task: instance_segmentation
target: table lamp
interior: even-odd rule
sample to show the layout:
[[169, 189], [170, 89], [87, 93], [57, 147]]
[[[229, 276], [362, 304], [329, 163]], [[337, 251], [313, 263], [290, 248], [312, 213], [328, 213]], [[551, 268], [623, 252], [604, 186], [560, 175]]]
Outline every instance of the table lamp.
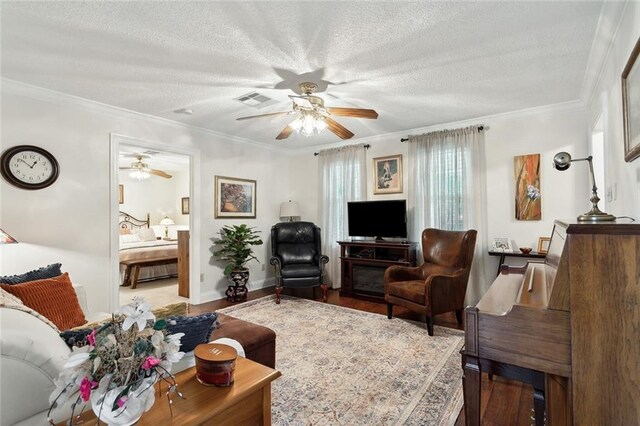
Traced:
[[597, 194], [597, 187], [596, 185], [592, 162], [592, 155], [585, 158], [572, 159], [571, 155], [566, 152], [559, 152], [554, 156], [553, 161], [554, 168], [560, 171], [567, 170], [572, 162], [581, 161], [588, 161], [589, 165], [591, 181], [592, 181], [592, 194], [590, 200], [592, 204], [592, 209], [588, 212], [578, 216], [577, 219], [580, 222], [604, 222], [615, 221], [616, 217], [601, 211], [598, 207], [598, 203], [600, 199]]
[[288, 221], [290, 222], [294, 220], [294, 217], [299, 217], [300, 215], [299, 211], [298, 204], [289, 200], [290, 201], [281, 203], [280, 210], [280, 217], [288, 217]]
[[169, 239], [168, 236], [168, 226], [173, 225], [175, 224], [173, 220], [167, 216], [166, 216], [158, 223], [161, 225], [165, 226], [165, 239]]

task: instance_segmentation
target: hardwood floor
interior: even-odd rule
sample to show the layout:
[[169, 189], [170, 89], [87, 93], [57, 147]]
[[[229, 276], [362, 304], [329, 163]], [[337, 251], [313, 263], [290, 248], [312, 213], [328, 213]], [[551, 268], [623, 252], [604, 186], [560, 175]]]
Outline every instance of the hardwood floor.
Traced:
[[[481, 406], [482, 425], [516, 426], [532, 424], [531, 417], [533, 391], [531, 387], [520, 383], [506, 380], [495, 375], [491, 382], [485, 373], [482, 382], [482, 397]], [[382, 302], [375, 302], [341, 296], [337, 290], [330, 290], [328, 299], [328, 303], [368, 312], [386, 315], [386, 305]], [[198, 305], [191, 305], [189, 310], [190, 315], [213, 311], [235, 304], [222, 299]], [[322, 301], [321, 291], [317, 290], [314, 295], [311, 289], [284, 289], [283, 294], [305, 298], [312, 298]], [[434, 317], [434, 323], [441, 326], [459, 329], [464, 329], [458, 325], [453, 312]], [[401, 307], [394, 307], [394, 317], [424, 322], [424, 318], [419, 315]], [[274, 293], [274, 287], [249, 292], [248, 299], [252, 300], [266, 296]], [[463, 426], [465, 422], [463, 409], [456, 422], [455, 426]]]

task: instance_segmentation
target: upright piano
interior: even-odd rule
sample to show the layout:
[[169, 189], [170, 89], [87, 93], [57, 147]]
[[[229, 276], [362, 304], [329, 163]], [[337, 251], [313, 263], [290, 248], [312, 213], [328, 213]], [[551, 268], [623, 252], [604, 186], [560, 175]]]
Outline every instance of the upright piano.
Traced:
[[555, 221], [548, 253], [544, 261], [532, 261], [521, 267], [503, 266], [500, 274], [476, 306], [465, 308], [465, 346], [463, 350], [465, 417], [467, 425], [480, 425], [481, 373], [486, 372], [529, 383], [534, 387], [534, 408], [536, 425], [640, 425], [640, 225], [611, 223], [605, 224], [571, 224]]

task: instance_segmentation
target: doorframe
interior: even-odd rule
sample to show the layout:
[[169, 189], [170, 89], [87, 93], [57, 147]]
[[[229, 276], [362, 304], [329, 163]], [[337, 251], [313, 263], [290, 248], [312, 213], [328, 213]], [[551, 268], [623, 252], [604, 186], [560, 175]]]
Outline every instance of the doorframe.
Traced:
[[189, 298], [191, 305], [200, 303], [201, 294], [200, 289], [201, 264], [200, 247], [201, 222], [200, 209], [200, 196], [201, 190], [200, 185], [201, 153], [199, 149], [156, 141], [151, 141], [115, 133], [110, 133], [110, 199], [109, 203], [110, 209], [109, 227], [110, 239], [110, 279], [109, 302], [110, 312], [114, 312], [120, 307], [119, 296], [120, 277], [119, 268], [119, 235], [117, 231], [118, 227], [119, 206], [118, 197], [119, 153], [121, 144], [133, 145], [189, 157], [189, 277]]

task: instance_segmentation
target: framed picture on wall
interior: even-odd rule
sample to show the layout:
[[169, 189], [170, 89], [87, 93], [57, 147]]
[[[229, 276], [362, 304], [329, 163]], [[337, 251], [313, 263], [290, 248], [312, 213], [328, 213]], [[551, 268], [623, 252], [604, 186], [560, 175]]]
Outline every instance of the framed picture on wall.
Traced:
[[181, 198], [181, 206], [182, 214], [184, 215], [188, 215], [189, 213], [189, 197], [185, 197]]
[[119, 185], [119, 204], [123, 204], [124, 202], [124, 185], [120, 184]]
[[640, 156], [640, 64], [637, 60], [640, 53], [640, 38], [633, 49], [621, 76], [622, 80], [623, 123], [624, 129], [625, 161], [630, 162], [634, 160]]
[[403, 193], [402, 185], [403, 181], [402, 170], [402, 154], [392, 156], [373, 158], [373, 183], [374, 187], [373, 194], [377, 195], [382, 194]]
[[215, 176], [215, 218], [256, 218], [256, 190], [257, 182], [253, 180], [220, 176]]

